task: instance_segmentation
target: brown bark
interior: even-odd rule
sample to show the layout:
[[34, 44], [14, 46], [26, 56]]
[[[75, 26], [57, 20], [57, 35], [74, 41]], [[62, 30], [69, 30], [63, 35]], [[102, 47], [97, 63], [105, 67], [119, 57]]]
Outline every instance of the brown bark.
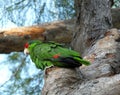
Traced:
[[22, 27], [20, 28], [15, 28], [11, 29], [1, 30], [0, 35], [0, 52], [3, 53], [8, 53], [12, 51], [19, 51], [23, 50], [24, 46], [24, 43], [29, 40], [32, 39], [39, 39], [44, 40], [44, 38], [42, 34], [44, 31], [45, 33], [45, 29], [40, 27]]

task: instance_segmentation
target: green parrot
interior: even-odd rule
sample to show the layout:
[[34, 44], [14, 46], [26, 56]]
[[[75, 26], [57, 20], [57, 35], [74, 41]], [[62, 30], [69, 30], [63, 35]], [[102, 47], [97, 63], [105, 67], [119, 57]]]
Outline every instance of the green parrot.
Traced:
[[30, 41], [25, 44], [24, 51], [25, 54], [30, 54], [30, 56], [33, 62], [35, 63], [36, 67], [42, 70], [43, 70], [47, 67], [54, 66], [66, 68], [73, 68], [81, 66], [82, 64], [86, 65], [90, 65], [90, 62], [81, 58], [78, 52], [75, 51], [68, 48], [64, 47], [64, 45], [50, 41], [51, 42], [44, 42], [37, 40], [32, 40], [34, 41]]

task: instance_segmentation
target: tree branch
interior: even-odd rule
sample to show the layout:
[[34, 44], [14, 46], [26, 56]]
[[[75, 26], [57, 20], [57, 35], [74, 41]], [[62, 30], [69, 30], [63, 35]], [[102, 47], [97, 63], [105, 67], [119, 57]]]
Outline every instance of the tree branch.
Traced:
[[[74, 19], [71, 20], [59, 21], [48, 23], [43, 24], [38, 26], [22, 27], [14, 28], [10, 29], [6, 29], [0, 30], [0, 53], [9, 53], [13, 51], [23, 51], [24, 45], [24, 43], [28, 41], [29, 40], [38, 39], [43, 40], [47, 40], [47, 41], [51, 40], [63, 43], [70, 43], [72, 38], [73, 33], [75, 30], [75, 28]], [[120, 15], [120, 8], [116, 9], [112, 9], [113, 25], [113, 27], [115, 27], [119, 29], [120, 27], [120, 17], [119, 19]]]

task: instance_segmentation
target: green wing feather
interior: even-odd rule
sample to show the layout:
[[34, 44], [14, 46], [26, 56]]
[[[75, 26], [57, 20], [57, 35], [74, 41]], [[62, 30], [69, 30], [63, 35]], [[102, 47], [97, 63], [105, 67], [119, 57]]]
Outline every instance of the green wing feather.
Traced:
[[31, 44], [29, 48], [30, 52], [30, 56], [32, 60], [35, 64], [37, 68], [44, 70], [46, 66], [52, 66], [53, 64], [49, 61], [45, 61], [44, 59], [48, 57], [50, 57], [50, 55], [46, 53], [50, 51], [50, 49], [48, 46], [47, 48], [45, 44], [34, 43], [32, 44]]
[[53, 65], [60, 66], [64, 67], [63, 64], [62, 64], [59, 62], [51, 61], [54, 60], [53, 57], [54, 55], [59, 54], [61, 55], [59, 56], [66, 57], [72, 57], [79, 62], [81, 63], [79, 64], [90, 65], [90, 62], [87, 61], [82, 59], [79, 54], [79, 53], [73, 50], [66, 48], [64, 48], [64, 46], [58, 43], [50, 42], [44, 42], [38, 41], [34, 41], [32, 44], [32, 41], [29, 47], [30, 55], [33, 62], [35, 63], [36, 67], [42, 69], [42, 70], [45, 69], [46, 66], [51, 66]]

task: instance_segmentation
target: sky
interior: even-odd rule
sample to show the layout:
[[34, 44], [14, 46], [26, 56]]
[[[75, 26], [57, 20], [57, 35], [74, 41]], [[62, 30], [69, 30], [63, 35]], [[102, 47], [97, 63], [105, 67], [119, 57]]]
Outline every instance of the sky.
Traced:
[[4, 54], [0, 54], [0, 65], [1, 63], [0, 68], [0, 77], [1, 75], [0, 80], [0, 85], [4, 84], [8, 79], [9, 81], [9, 79], [12, 74], [9, 70], [9, 66], [10, 65], [6, 64], [7, 59], [6, 61], [7, 57], [8, 56]]
[[[28, 26], [38, 24], [33, 21], [35, 21], [39, 19], [37, 18], [41, 18], [41, 22], [39, 23], [46, 22], [53, 20], [57, 20], [58, 19], [58, 15], [57, 15], [53, 17], [55, 18], [51, 17], [50, 13], [48, 13], [49, 11], [54, 12], [57, 14], [59, 14], [56, 12], [58, 12], [56, 8], [55, 9], [55, 5], [54, 1], [50, 0], [41, 0], [41, 4], [40, 2], [39, 6], [35, 6], [33, 3], [33, 7], [32, 7], [32, 3], [31, 2], [31, 7], [27, 7], [20, 11], [20, 12], [16, 9], [15, 11], [11, 12], [11, 15], [8, 11], [4, 11], [5, 9], [3, 8], [8, 8], [9, 10], [8, 6], [9, 7], [13, 4], [8, 4], [11, 2], [8, 0], [8, 3], [5, 2], [7, 1], [1, 0], [0, 1], [0, 5], [2, 5], [0, 8], [0, 24], [1, 22], [0, 27], [1, 29], [10, 28], [16, 27], [19, 25], [17, 25], [13, 22], [17, 22], [16, 21], [20, 23], [23, 22], [21, 23], [25, 25], [23, 26]], [[44, 13], [39, 16], [36, 14], [38, 13], [40, 8], [41, 8], [40, 5], [42, 6], [45, 2], [46, 3], [45, 10], [44, 8]], [[18, 2], [16, 0], [12, 0], [14, 3], [14, 1]], [[13, 20], [11, 20], [11, 17], [15, 19]], [[38, 2], [39, 2], [39, 0], [35, 0]], [[20, 21], [22, 20], [22, 17], [24, 21]], [[36, 7], [36, 9], [33, 8], [34, 7]], [[27, 0], [25, 1], [28, 2]], [[21, 0], [17, 0], [19, 1]]]

